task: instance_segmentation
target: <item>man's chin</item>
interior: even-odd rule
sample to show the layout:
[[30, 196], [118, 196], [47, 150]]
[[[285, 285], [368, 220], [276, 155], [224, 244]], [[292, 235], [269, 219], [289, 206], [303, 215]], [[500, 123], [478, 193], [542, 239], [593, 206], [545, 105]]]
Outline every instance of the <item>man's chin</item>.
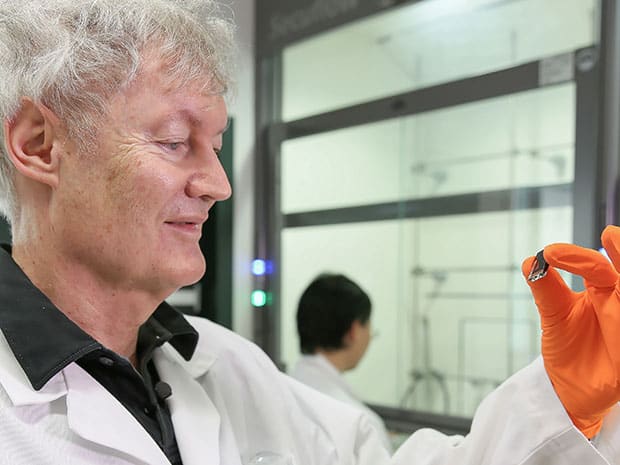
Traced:
[[190, 286], [200, 281], [204, 275], [206, 271], [206, 266], [203, 258], [197, 266], [187, 269], [183, 270], [179, 278], [181, 285], [180, 287]]
[[160, 256], [160, 265], [158, 282], [161, 287], [160, 291], [166, 292], [195, 284], [201, 280], [205, 273], [206, 269], [206, 264], [202, 253], [197, 254], [178, 254], [172, 258], [166, 259], [168, 263], [163, 263]]

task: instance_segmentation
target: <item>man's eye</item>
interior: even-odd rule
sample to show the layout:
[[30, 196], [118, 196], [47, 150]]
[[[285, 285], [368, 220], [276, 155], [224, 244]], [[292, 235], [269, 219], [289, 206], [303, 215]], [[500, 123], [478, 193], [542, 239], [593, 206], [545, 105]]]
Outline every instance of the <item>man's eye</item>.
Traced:
[[166, 148], [172, 151], [176, 151], [177, 150], [181, 147], [183, 143], [181, 142], [170, 142], [162, 144], [166, 147]]

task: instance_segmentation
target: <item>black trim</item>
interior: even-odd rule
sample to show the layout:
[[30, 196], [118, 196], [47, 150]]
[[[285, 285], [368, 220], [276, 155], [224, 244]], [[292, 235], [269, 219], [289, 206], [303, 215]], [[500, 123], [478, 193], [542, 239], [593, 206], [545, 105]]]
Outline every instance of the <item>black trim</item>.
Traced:
[[[206, 259], [206, 272], [200, 282], [200, 298], [201, 302], [200, 315], [232, 330], [233, 263], [234, 201], [234, 196], [226, 201], [217, 203], [211, 210], [209, 219], [203, 226], [203, 232], [200, 242], [200, 246]], [[231, 117], [227, 131], [224, 134], [220, 161], [232, 185], [233, 183], [233, 155], [234, 121]]]
[[343, 208], [295, 213], [285, 215], [283, 224], [286, 228], [387, 220], [407, 218], [419, 218], [512, 210], [529, 209], [544, 207], [569, 206], [573, 203], [572, 183], [557, 185], [471, 193], [452, 196], [439, 197]]
[[[584, 52], [576, 54], [576, 71], [575, 75], [576, 89], [575, 153], [574, 204], [573, 242], [585, 247], [597, 247], [600, 233], [604, 225], [605, 203], [602, 185], [600, 181], [603, 175], [601, 160], [602, 155], [601, 136], [602, 126], [601, 116], [603, 95], [599, 84], [601, 78], [600, 73], [599, 52], [596, 48], [590, 52]], [[577, 278], [573, 281], [577, 288], [581, 288], [581, 278]]]
[[304, 39], [359, 19], [365, 18], [388, 9], [418, 2], [423, 0], [261, 0], [260, 8], [256, 8], [256, 19], [258, 35], [257, 39], [257, 55], [260, 57], [285, 47], [296, 41]]
[[[388, 119], [428, 112], [434, 110], [470, 103], [539, 88], [539, 61], [535, 61], [502, 70], [419, 89], [324, 113], [318, 115], [287, 122], [274, 124], [271, 129], [277, 141], [285, 140], [360, 125], [383, 121]], [[568, 81], [559, 81], [549, 85], [557, 85]]]
[[601, 21], [600, 73], [598, 95], [590, 95], [589, 98], [597, 98], [600, 103], [600, 121], [599, 132], [600, 142], [599, 159], [600, 199], [604, 205], [598, 226], [600, 231], [606, 224], [617, 224], [620, 220], [620, 204], [619, 200], [620, 190], [620, 89], [618, 85], [620, 78], [620, 32], [617, 27], [620, 23], [620, 7], [617, 0], [604, 0], [602, 4]]
[[384, 421], [388, 430], [396, 432], [411, 434], [418, 429], [423, 428], [432, 428], [449, 435], [457, 434], [462, 435], [468, 434], [471, 428], [472, 419], [468, 418], [419, 411], [399, 408], [389, 407], [371, 404], [367, 406], [377, 413]]
[[[279, 263], [280, 237], [281, 226], [280, 221], [279, 170], [280, 142], [275, 142], [271, 133], [267, 129], [269, 124], [280, 119], [281, 100], [282, 64], [281, 56], [277, 54], [271, 58], [258, 59], [256, 87], [258, 99], [268, 103], [264, 105], [257, 105], [256, 114], [256, 140], [257, 152], [255, 160], [254, 197], [255, 230], [254, 247], [256, 258], [270, 259], [275, 264]], [[248, 301], [249, 311], [253, 312], [253, 340], [280, 366], [280, 330], [279, 303], [280, 281], [278, 268], [274, 267], [273, 274], [254, 277], [253, 288], [272, 292], [272, 300], [258, 311], [250, 306]]]

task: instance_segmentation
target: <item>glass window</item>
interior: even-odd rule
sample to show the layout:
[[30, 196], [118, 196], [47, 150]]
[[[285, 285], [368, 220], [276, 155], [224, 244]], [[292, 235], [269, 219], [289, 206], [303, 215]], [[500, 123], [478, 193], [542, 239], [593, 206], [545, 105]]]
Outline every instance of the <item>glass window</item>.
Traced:
[[509, 188], [573, 182], [574, 160], [575, 91], [573, 82], [508, 96], [381, 122], [286, 141], [282, 146], [281, 208], [284, 213], [289, 213], [381, 203]]
[[[372, 326], [376, 335], [360, 365], [345, 375], [364, 402], [470, 417], [483, 397], [511, 374], [534, 359], [540, 351], [538, 315], [520, 269], [521, 261], [548, 243], [573, 240], [573, 198], [568, 190], [546, 189], [551, 186], [569, 187], [575, 178], [576, 83], [566, 82], [519, 93], [284, 141], [280, 148], [280, 203], [282, 216], [314, 211], [295, 218], [317, 218], [327, 210], [364, 206], [363, 212], [380, 211], [372, 205], [390, 203], [403, 213], [403, 217], [351, 223], [298, 226], [281, 229], [280, 335], [282, 360], [291, 369], [300, 355], [294, 318], [298, 299], [311, 280], [322, 272], [341, 272], [360, 284], [370, 295], [373, 305]], [[595, 44], [597, 0], [429, 0], [400, 7], [287, 47], [283, 55], [283, 119], [287, 121], [340, 108], [354, 112], [353, 104], [486, 73]], [[436, 207], [439, 197], [453, 202], [494, 191], [512, 191], [527, 187], [541, 196], [537, 204], [507, 206], [504, 211], [471, 211], [450, 215]], [[418, 217], [405, 217], [408, 206], [425, 203], [436, 209]]]
[[427, 0], [388, 11], [289, 46], [283, 51], [283, 120], [288, 121], [415, 89], [486, 73], [545, 57], [570, 51], [590, 45], [596, 41], [596, 0]]
[[[492, 212], [429, 217], [283, 229], [282, 236], [282, 356], [287, 366], [293, 366], [298, 357], [295, 316], [297, 302], [305, 286], [320, 272], [342, 272], [356, 281], [370, 294], [373, 304], [372, 326], [378, 335], [359, 367], [346, 375], [365, 402], [458, 415], [470, 416], [484, 395], [539, 354], [539, 318], [520, 272], [521, 259], [538, 251], [545, 243], [572, 240], [572, 199], [566, 198], [564, 207], [541, 191], [540, 209]], [[285, 141], [282, 151], [282, 213], [320, 210], [390, 201], [399, 202], [457, 194], [572, 183], [574, 176], [575, 87], [572, 82], [397, 119]]]
[[539, 352], [539, 330], [538, 315], [520, 271], [521, 260], [537, 251], [543, 244], [555, 241], [572, 241], [572, 206], [489, 213], [286, 229], [282, 235], [282, 357], [288, 367], [292, 367], [299, 356], [295, 319], [297, 301], [306, 285], [320, 272], [341, 272], [360, 284], [369, 294], [373, 303], [372, 326], [375, 334], [368, 351], [358, 367], [345, 375], [355, 390], [366, 402], [470, 417], [482, 398], [512, 373], [534, 359]]

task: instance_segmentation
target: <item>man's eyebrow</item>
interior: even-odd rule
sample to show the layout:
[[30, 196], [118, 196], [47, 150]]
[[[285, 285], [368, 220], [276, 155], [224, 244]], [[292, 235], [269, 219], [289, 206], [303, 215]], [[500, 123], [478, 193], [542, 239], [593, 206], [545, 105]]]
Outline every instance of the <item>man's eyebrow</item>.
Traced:
[[[163, 125], [178, 122], [186, 122], [195, 127], [199, 126], [203, 124], [203, 120], [197, 116], [192, 110], [186, 109], [182, 109], [178, 111], [172, 112], [164, 116], [158, 121], [158, 125]], [[226, 132], [230, 127], [232, 123], [232, 118], [228, 117], [225, 124], [223, 128], [218, 131], [217, 134], [222, 134]]]
[[189, 112], [179, 111], [175, 111], [173, 112], [167, 113], [155, 119], [155, 123], [158, 127], [178, 123], [188, 123], [194, 125], [199, 124], [199, 120], [191, 115]]

